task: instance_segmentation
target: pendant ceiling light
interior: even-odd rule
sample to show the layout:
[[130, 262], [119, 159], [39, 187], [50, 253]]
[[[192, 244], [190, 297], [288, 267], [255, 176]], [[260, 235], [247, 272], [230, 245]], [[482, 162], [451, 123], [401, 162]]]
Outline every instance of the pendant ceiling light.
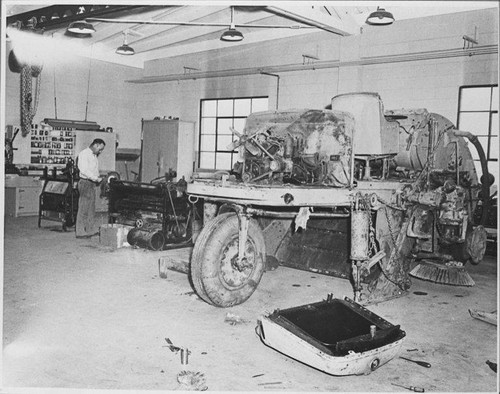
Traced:
[[78, 34], [91, 34], [95, 32], [95, 30], [92, 24], [82, 21], [77, 21], [79, 22], [75, 22], [71, 23], [67, 29], [68, 32]]
[[384, 9], [383, 8], [377, 7], [377, 11], [374, 12], [370, 14], [368, 18], [366, 19], [366, 23], [370, 25], [388, 25], [393, 23], [395, 19], [394, 18], [392, 14], [393, 13], [388, 12]]
[[127, 41], [128, 31], [124, 31], [123, 34], [124, 36], [124, 40], [122, 45], [116, 49], [116, 53], [122, 55], [133, 55], [135, 54], [135, 50], [131, 47], [128, 45]]
[[220, 38], [220, 40], [225, 41], [235, 42], [243, 40], [243, 34], [239, 31], [235, 29], [235, 26], [233, 18], [234, 9], [231, 6], [231, 23], [229, 29], [222, 34]]

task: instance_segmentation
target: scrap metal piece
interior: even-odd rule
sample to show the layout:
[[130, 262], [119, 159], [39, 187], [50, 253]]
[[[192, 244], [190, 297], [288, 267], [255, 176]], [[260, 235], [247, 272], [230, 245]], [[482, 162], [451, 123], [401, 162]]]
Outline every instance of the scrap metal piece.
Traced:
[[[398, 325], [394, 325], [347, 298], [340, 300], [329, 296], [327, 300], [297, 307], [277, 311], [262, 317], [257, 328], [257, 333], [265, 344], [286, 355], [331, 375], [353, 375], [369, 374], [395, 357], [399, 352], [406, 334]], [[370, 326], [376, 326], [375, 330]]]
[[476, 319], [481, 320], [488, 323], [493, 325], [497, 325], [497, 311], [491, 312], [492, 313], [477, 310], [473, 309], [469, 309], [470, 316]]

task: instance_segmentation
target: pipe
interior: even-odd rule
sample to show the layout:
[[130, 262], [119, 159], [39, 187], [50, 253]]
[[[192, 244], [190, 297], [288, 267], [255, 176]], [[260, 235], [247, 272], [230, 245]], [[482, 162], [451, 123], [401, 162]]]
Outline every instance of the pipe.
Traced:
[[129, 231], [127, 235], [127, 242], [131, 245], [149, 249], [157, 251], [162, 249], [164, 245], [165, 241], [164, 235], [160, 229], [155, 229], [149, 230], [141, 228], [134, 228]]
[[[292, 219], [297, 216], [298, 212], [284, 212], [268, 211], [263, 209], [259, 209], [253, 208], [248, 207], [246, 212], [249, 214], [254, 215], [271, 217]], [[324, 218], [346, 218], [351, 215], [348, 213], [342, 214], [338, 213], [320, 212], [311, 212], [309, 217]]]
[[490, 179], [488, 170], [487, 165], [487, 159], [481, 144], [477, 136], [468, 131], [452, 130], [453, 134], [458, 137], [463, 137], [468, 139], [475, 147], [478, 153], [480, 161], [483, 178], [483, 182], [481, 182], [482, 188], [483, 203], [482, 210], [482, 214], [481, 219], [479, 224], [483, 225], [486, 223], [487, 219], [489, 205], [490, 187]]
[[209, 78], [251, 75], [261, 74], [262, 72], [271, 73], [314, 70], [354, 66], [370, 65], [429, 60], [468, 56], [472, 54], [479, 55], [493, 54], [498, 53], [498, 49], [497, 45], [486, 45], [474, 48], [473, 52], [469, 50], [455, 49], [430, 51], [399, 55], [392, 55], [369, 57], [363, 57], [358, 60], [348, 61], [343, 62], [339, 60], [318, 61], [311, 64], [304, 64], [300, 63], [261, 67], [255, 67], [197, 72], [186, 74], [178, 74], [151, 76], [133, 80], [127, 80], [128, 83], [152, 83]]
[[264, 75], [267, 75], [272, 76], [277, 78], [277, 85], [276, 102], [276, 108], [274, 109], [278, 110], [279, 104], [279, 96], [280, 80], [280, 76], [276, 74], [268, 73], [270, 72], [261, 71], [260, 73]]

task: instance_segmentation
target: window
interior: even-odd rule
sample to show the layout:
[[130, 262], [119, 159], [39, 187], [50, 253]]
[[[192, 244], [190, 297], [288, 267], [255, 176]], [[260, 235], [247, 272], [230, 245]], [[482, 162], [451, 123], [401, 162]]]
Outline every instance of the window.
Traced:
[[231, 170], [238, 156], [237, 150], [228, 150], [228, 147], [233, 141], [239, 139], [231, 131], [232, 128], [239, 132], [243, 132], [246, 118], [250, 113], [268, 110], [268, 97], [252, 97], [250, 98], [206, 99], [201, 101], [199, 152], [199, 168], [204, 169]]
[[[460, 88], [459, 95], [459, 103], [457, 128], [464, 131], [470, 131], [477, 136], [484, 150], [488, 163], [488, 170], [495, 178], [495, 184], [498, 185], [499, 170], [498, 166], [499, 146], [499, 121], [498, 108], [499, 104], [498, 91], [498, 85], [489, 85], [487, 86], [465, 86]], [[478, 176], [482, 174], [479, 158], [475, 149], [471, 149]]]

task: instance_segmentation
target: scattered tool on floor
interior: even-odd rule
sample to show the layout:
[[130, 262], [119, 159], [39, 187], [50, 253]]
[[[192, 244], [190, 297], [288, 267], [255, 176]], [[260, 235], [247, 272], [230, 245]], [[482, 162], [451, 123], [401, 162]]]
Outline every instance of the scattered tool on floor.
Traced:
[[230, 312], [228, 312], [225, 317], [224, 321], [230, 324], [231, 325], [235, 325], [239, 324], [248, 323], [249, 321], [244, 319], [237, 315]]
[[408, 274], [419, 279], [420, 279], [442, 284], [445, 284], [457, 286], [466, 286], [471, 287], [475, 285], [475, 283], [463, 266], [462, 262], [453, 261], [449, 261], [445, 263], [437, 262], [429, 260], [421, 260], [419, 264]]
[[263, 373], [261, 374], [253, 375], [252, 378], [254, 378], [259, 377], [265, 375]]
[[168, 345], [167, 347], [173, 352], [177, 352], [181, 350], [181, 348], [174, 345], [173, 344], [169, 338], [165, 338], [165, 342], [166, 341]]
[[497, 363], [492, 362], [488, 360], [487, 359], [486, 363], [496, 374], [497, 372]]
[[181, 364], [185, 365], [189, 363], [188, 362], [190, 351], [186, 348], [181, 348], [180, 350]]
[[278, 382], [272, 382], [260, 383], [257, 385], [261, 386], [268, 385], [273, 385], [282, 384], [282, 382], [280, 381], [276, 381]]
[[400, 356], [400, 358], [405, 360], [408, 361], [415, 363], [423, 367], [427, 368], [431, 368], [431, 364], [427, 362], [415, 360], [407, 358]]
[[391, 383], [392, 385], [404, 388], [415, 392], [419, 392], [421, 393], [425, 392], [425, 389], [420, 387], [412, 386], [406, 386], [393, 383]]
[[486, 312], [473, 309], [469, 309], [469, 312], [472, 317], [476, 319], [484, 321], [490, 324], [497, 325], [497, 311], [491, 312]]

